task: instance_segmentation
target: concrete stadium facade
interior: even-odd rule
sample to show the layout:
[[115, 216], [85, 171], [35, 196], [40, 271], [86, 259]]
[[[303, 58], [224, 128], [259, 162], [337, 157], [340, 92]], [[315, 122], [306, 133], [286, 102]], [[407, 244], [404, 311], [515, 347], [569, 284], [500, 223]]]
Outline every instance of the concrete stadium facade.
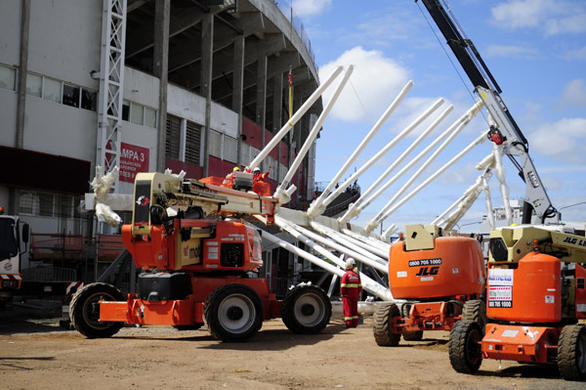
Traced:
[[[103, 155], [99, 138], [100, 100], [108, 91], [100, 90], [104, 47], [104, 13], [109, 3], [119, 1], [126, 11], [123, 16], [125, 29], [121, 116], [119, 132], [120, 193], [132, 193], [134, 175], [139, 171], [186, 170], [189, 177], [224, 176], [235, 165], [247, 164], [287, 121], [288, 75], [292, 71], [294, 107], [298, 107], [319, 85], [317, 69], [307, 40], [302, 38], [273, 0], [62, 0], [49, 2], [40, 0], [0, 0], [0, 160], [4, 164], [0, 174], [0, 202], [9, 214], [21, 215], [29, 221], [33, 233], [89, 236], [93, 227], [80, 211], [80, 202]], [[263, 166], [265, 170], [271, 169], [269, 178], [273, 188], [284, 174], [322, 109], [319, 99], [290, 134], [277, 146]], [[302, 207], [313, 196], [315, 147], [293, 179], [299, 190], [291, 205]]]

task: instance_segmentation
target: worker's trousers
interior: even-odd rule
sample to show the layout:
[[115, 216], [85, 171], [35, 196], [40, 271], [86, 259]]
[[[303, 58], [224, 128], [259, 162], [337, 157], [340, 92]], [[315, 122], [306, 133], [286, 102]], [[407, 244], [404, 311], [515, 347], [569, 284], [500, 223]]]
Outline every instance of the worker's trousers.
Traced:
[[347, 327], [357, 327], [359, 318], [358, 313], [358, 299], [345, 296], [343, 296], [343, 306], [344, 320]]

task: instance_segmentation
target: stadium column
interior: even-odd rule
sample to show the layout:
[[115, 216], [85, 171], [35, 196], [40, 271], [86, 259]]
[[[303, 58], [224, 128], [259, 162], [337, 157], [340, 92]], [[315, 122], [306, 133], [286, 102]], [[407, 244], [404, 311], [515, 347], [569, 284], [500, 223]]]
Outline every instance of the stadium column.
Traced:
[[202, 47], [201, 64], [200, 95], [206, 99], [205, 110], [205, 125], [204, 132], [203, 153], [204, 157], [203, 176], [205, 177], [209, 176], [209, 142], [211, 119], [212, 78], [213, 54], [214, 22], [214, 13], [207, 13], [203, 18], [201, 32], [201, 49]]
[[[258, 52], [257, 63], [256, 93], [256, 122], [261, 128], [261, 149], [263, 149], [266, 144], [265, 136], [266, 116], [266, 107], [267, 85], [267, 69], [268, 61], [266, 52], [262, 50]], [[261, 168], [264, 172], [267, 168], [263, 161]]]
[[170, 8], [170, 0], [156, 0], [155, 6], [154, 35], [153, 72], [155, 76], [159, 78], [159, 110], [157, 129], [158, 129], [157, 158], [157, 171], [162, 172], [166, 169], [166, 133], [167, 111], [168, 64], [169, 40]]
[[[16, 115], [15, 148], [24, 148], [24, 133], [25, 115], [26, 93], [26, 81], [28, 70], [29, 33], [30, 27], [30, 9], [31, 5], [30, 0], [22, 0], [21, 8], [20, 42], [19, 55], [19, 69], [17, 83], [17, 100]], [[8, 214], [17, 214], [17, 209], [19, 202], [19, 192], [13, 187], [9, 187], [9, 191]]]
[[241, 153], [243, 109], [243, 83], [244, 79], [245, 39], [244, 35], [237, 35], [234, 40], [233, 57], [233, 82], [232, 105], [232, 110], [238, 114], [237, 135], [237, 161], [238, 165], [243, 164]]
[[[283, 89], [283, 74], [279, 71], [273, 78], [273, 134], [275, 134], [280, 130], [282, 121], [282, 111]], [[281, 157], [281, 142], [279, 142], [277, 152], [277, 173], [276, 171], [277, 182], [280, 182], [280, 165], [279, 165]]]

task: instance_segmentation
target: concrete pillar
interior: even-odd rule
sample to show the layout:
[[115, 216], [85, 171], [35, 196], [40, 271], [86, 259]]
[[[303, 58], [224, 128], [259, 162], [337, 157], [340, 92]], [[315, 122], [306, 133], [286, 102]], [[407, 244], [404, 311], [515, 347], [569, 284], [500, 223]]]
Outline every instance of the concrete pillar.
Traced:
[[[281, 127], [282, 119], [282, 114], [283, 86], [283, 77], [282, 73], [278, 73], [273, 79], [273, 126], [272, 131], [275, 135]], [[278, 162], [277, 167], [277, 182], [281, 181], [280, 180], [280, 171], [279, 167], [281, 156], [281, 142], [279, 142], [277, 149], [277, 158]]]
[[20, 45], [19, 62], [19, 68], [17, 84], [17, 101], [16, 124], [16, 129], [15, 148], [23, 148], [25, 112], [26, 94], [26, 81], [28, 69], [28, 58], [30, 19], [30, 0], [22, 0], [21, 7]]
[[155, 7], [154, 40], [153, 71], [154, 75], [159, 78], [160, 82], [159, 93], [159, 102], [157, 130], [158, 130], [157, 159], [157, 171], [162, 172], [166, 169], [166, 133], [167, 111], [168, 64], [169, 38], [170, 10], [170, 0], [156, 0]]
[[203, 169], [203, 177], [209, 176], [209, 141], [211, 118], [212, 75], [213, 59], [213, 47], [214, 25], [214, 14], [208, 13], [202, 18], [201, 39], [201, 49], [202, 47], [201, 62], [200, 91], [200, 95], [206, 99], [203, 151], [204, 160]]
[[[267, 78], [267, 65], [268, 63], [266, 54], [263, 52], [259, 54], [257, 64], [256, 91], [256, 122], [261, 128], [261, 150], [266, 144], [265, 137], [266, 115]], [[263, 161], [263, 166], [261, 169], [265, 170], [266, 168]]]
[[[25, 116], [26, 94], [26, 81], [28, 70], [29, 30], [30, 32], [30, 9], [31, 5], [30, 0], [22, 0], [21, 7], [20, 41], [19, 56], [19, 67], [17, 83], [16, 131], [15, 132], [14, 147], [21, 149], [24, 147], [24, 134]], [[19, 191], [13, 187], [9, 187], [8, 213], [15, 215], [18, 213], [19, 199]]]
[[244, 65], [245, 39], [244, 35], [239, 35], [234, 39], [233, 58], [233, 81], [232, 104], [232, 110], [238, 114], [237, 135], [237, 164], [239, 165], [243, 164], [241, 153], [243, 109], [243, 95], [244, 73]]

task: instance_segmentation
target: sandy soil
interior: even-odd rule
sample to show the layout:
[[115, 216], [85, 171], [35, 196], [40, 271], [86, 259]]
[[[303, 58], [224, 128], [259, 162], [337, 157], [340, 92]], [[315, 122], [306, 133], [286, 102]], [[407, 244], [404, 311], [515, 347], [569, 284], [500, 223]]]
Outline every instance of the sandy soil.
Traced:
[[379, 348], [372, 338], [371, 320], [368, 316], [357, 329], [345, 329], [340, 319], [334, 319], [321, 335], [293, 335], [278, 319], [265, 322], [261, 331], [249, 341], [242, 343], [223, 343], [213, 339], [204, 328], [194, 331], [180, 331], [170, 328], [125, 328], [113, 338], [88, 340], [74, 331], [57, 331], [55, 321], [4, 321], [0, 326], [0, 387], [7, 389], [75, 388], [94, 389], [195, 389], [237, 388], [242, 389], [300, 389], [313, 388], [424, 389], [428, 388], [445, 389], [463, 388], [484, 389], [585, 389], [584, 383], [567, 382], [559, 378], [557, 370], [508, 362], [484, 361], [480, 372], [475, 376], [458, 374], [451, 368], [447, 354], [448, 332], [426, 332], [422, 342], [402, 342], [398, 348]]

